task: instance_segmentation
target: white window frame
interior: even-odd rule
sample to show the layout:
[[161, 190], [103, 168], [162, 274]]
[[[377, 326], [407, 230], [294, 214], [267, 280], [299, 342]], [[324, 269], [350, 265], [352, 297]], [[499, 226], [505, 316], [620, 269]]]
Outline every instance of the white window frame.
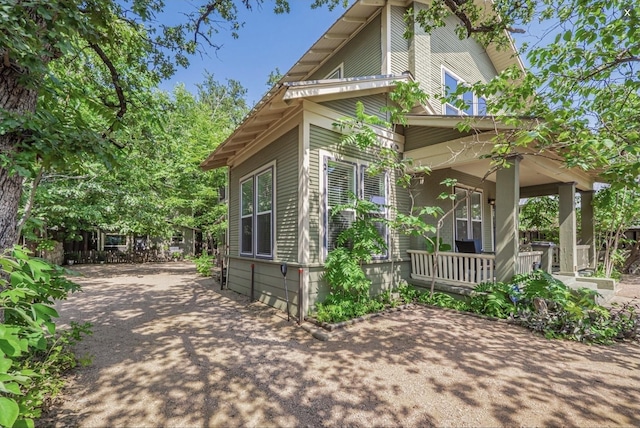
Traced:
[[[486, 98], [477, 96], [476, 94], [471, 91], [471, 87], [468, 92], [472, 93], [471, 108], [471, 114], [447, 102], [442, 104], [442, 114], [449, 116], [455, 115], [462, 116], [470, 115], [475, 116], [486, 116]], [[457, 81], [457, 86], [463, 85], [464, 86], [469, 86], [467, 82], [455, 73], [443, 66], [441, 66], [441, 78], [442, 96], [447, 97], [446, 75], [447, 74]], [[484, 112], [480, 114], [480, 100], [483, 100], [484, 104]], [[455, 114], [447, 113], [447, 108], [455, 110]], [[464, 98], [464, 94], [459, 96], [459, 100]]]
[[174, 229], [173, 234], [172, 232], [171, 243], [174, 244], [182, 244], [185, 242], [184, 231]]
[[[463, 239], [457, 236], [458, 230], [457, 224], [458, 220], [465, 220], [467, 223], [467, 239], [473, 239], [473, 223], [480, 223], [480, 239], [484, 248], [484, 220], [485, 216], [484, 209], [484, 194], [482, 189], [475, 189], [461, 185], [456, 185], [453, 189], [454, 195], [456, 195], [457, 191], [461, 190], [471, 194], [475, 193], [479, 195], [480, 215], [480, 220], [474, 220], [472, 214], [471, 196], [468, 197], [466, 201], [467, 214], [464, 219], [457, 216], [457, 212], [454, 212], [454, 217], [453, 232], [454, 240], [459, 240]], [[453, 202], [454, 206], [458, 201], [454, 197]]]
[[[325, 76], [323, 80], [334, 79], [340, 79], [344, 77], [344, 63], [341, 63], [335, 68]], [[338, 74], [335, 76], [333, 75]]]
[[[238, 252], [241, 257], [249, 257], [263, 259], [274, 259], [274, 245], [276, 209], [276, 162], [273, 161], [240, 178], [239, 183], [239, 221]], [[269, 172], [271, 173], [271, 184], [272, 188], [271, 197], [271, 210], [258, 211], [259, 206], [258, 201], [259, 196], [258, 191], [258, 181], [259, 177]], [[269, 253], [258, 253], [258, 216], [267, 214], [270, 213], [270, 234]], [[252, 207], [251, 214], [243, 215], [242, 208], [243, 205], [242, 190], [243, 183], [250, 182], [252, 187]], [[243, 231], [242, 226], [244, 218], [251, 218], [251, 252], [243, 251]]]
[[[320, 176], [321, 214], [320, 242], [322, 243], [321, 253], [323, 261], [326, 260], [328, 253], [329, 216], [331, 215], [328, 203], [328, 193], [327, 184], [328, 180], [326, 167], [327, 161], [333, 161], [348, 164], [352, 164], [355, 177], [355, 188], [357, 197], [362, 198], [364, 194], [364, 175], [370, 162], [337, 155], [323, 150], [319, 150], [319, 157], [321, 164]], [[372, 256], [374, 260], [387, 260], [389, 257], [389, 248], [390, 236], [388, 227], [385, 227], [385, 235], [383, 238], [387, 244], [387, 248], [384, 254]], [[385, 205], [388, 204], [390, 192], [389, 175], [385, 170], [384, 175]], [[376, 214], [382, 213], [385, 219], [388, 219], [389, 213], [387, 207], [382, 207]]]

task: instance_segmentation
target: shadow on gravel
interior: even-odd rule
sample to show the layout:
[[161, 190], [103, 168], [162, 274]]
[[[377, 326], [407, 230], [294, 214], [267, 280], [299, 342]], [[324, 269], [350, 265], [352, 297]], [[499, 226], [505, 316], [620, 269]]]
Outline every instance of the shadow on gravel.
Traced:
[[349, 327], [329, 342], [321, 342], [286, 320], [285, 315], [232, 292], [222, 290], [210, 279], [196, 277], [190, 263], [171, 263], [159, 265], [82, 266], [84, 291], [60, 305], [64, 321], [92, 321], [95, 333], [78, 346], [78, 354], [94, 354], [93, 365], [77, 370], [58, 412], [43, 420], [45, 426], [139, 426], [352, 425], [356, 426], [513, 425], [640, 425], [640, 369], [637, 346], [625, 344], [609, 347], [546, 340], [517, 327], [432, 308], [398, 312]]

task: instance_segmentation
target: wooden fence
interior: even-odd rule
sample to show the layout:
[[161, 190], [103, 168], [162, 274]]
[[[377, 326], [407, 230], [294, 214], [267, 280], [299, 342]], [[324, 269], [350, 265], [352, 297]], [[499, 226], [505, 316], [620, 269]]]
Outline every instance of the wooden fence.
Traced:
[[77, 251], [65, 253], [65, 261], [69, 264], [73, 263], [76, 264], [95, 264], [106, 263], [110, 264], [119, 263], [133, 263], [156, 262], [161, 262], [171, 260], [171, 252], [160, 250], [148, 250], [131, 252], [113, 251], [103, 251], [91, 250], [89, 251]]

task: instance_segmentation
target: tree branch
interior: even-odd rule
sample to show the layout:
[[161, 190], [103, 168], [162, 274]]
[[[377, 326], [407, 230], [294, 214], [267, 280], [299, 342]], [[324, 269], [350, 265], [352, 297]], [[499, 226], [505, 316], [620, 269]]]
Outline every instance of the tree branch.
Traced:
[[[107, 135], [113, 131], [116, 122], [120, 120], [123, 117], [127, 110], [127, 104], [122, 87], [119, 74], [113, 63], [100, 46], [94, 43], [90, 43], [89, 46], [95, 51], [109, 71], [111, 78], [118, 100], [118, 105], [119, 109], [116, 113], [116, 121], [112, 123], [107, 132], [103, 133], [103, 138], [107, 138]], [[109, 139], [113, 144], [122, 149], [124, 146], [113, 140]]]
[[32, 183], [29, 195], [29, 197], [25, 206], [24, 212], [22, 216], [18, 222], [16, 226], [17, 232], [16, 236], [20, 237], [23, 228], [32, 211], [35, 201], [36, 192], [43, 175], [44, 167], [40, 166], [37, 174]]
[[587, 75], [580, 77], [579, 81], [586, 81], [593, 78], [593, 77], [602, 72], [608, 70], [617, 66], [625, 63], [636, 62], [640, 62], [640, 57], [634, 55], [626, 56], [630, 53], [630, 48], [628, 48], [618, 54], [614, 60], [608, 63], [602, 64]]

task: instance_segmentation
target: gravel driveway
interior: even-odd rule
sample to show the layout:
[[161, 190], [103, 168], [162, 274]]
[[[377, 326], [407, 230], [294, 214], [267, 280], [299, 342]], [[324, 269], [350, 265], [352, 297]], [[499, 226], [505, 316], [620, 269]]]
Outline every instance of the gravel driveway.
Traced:
[[518, 327], [443, 310], [420, 307], [375, 318], [348, 328], [326, 342], [318, 341], [283, 314], [219, 287], [210, 279], [198, 277], [191, 263], [169, 263], [165, 264], [81, 266], [83, 291], [60, 305], [63, 321], [92, 321], [94, 333], [77, 348], [80, 355], [93, 354], [93, 365], [75, 370], [63, 395], [59, 411], [42, 422], [52, 426], [189, 426], [459, 426], [640, 426], [640, 348], [636, 343], [605, 347], [546, 340]]

